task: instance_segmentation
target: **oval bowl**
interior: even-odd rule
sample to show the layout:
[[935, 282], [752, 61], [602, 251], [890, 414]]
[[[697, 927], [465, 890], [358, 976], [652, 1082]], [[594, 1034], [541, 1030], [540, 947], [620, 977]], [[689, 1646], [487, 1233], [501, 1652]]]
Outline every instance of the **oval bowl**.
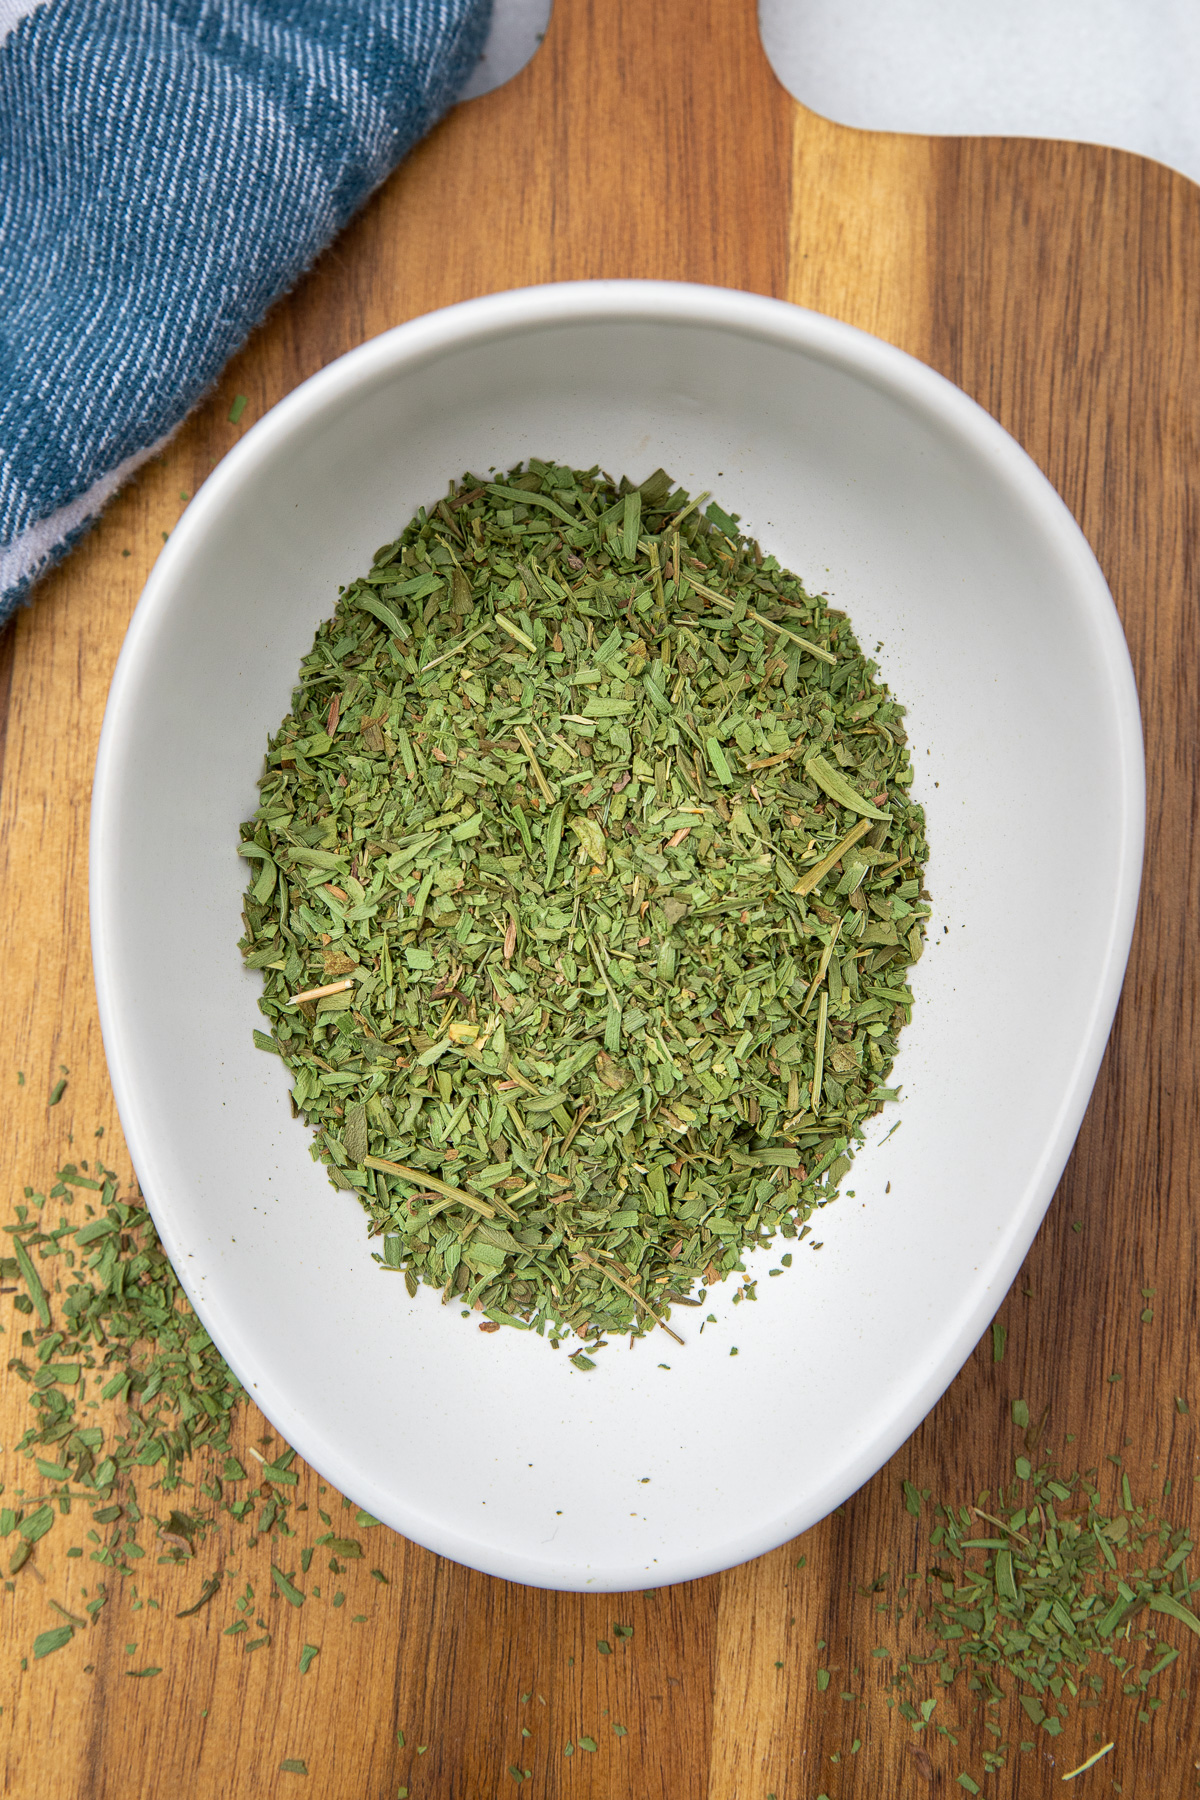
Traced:
[[[280, 1433], [331, 1483], [409, 1538], [479, 1570], [552, 1588], [626, 1590], [702, 1576], [778, 1546], [842, 1502], [893, 1453], [950, 1383], [1006, 1293], [1051, 1198], [1083, 1115], [1111, 1023], [1130, 943], [1141, 863], [1145, 782], [1137, 698], [1124, 638], [1101, 571], [1069, 512], [1026, 454], [982, 409], [926, 366], [855, 329], [786, 304], [735, 292], [666, 283], [590, 282], [497, 294], [420, 318], [361, 346], [303, 384], [246, 433], [192, 501], [153, 570], [121, 652], [99, 744], [91, 840], [92, 943], [105, 1045], [125, 1133], [156, 1224], [193, 1304], [229, 1363]], [[288, 1104], [286, 1070], [252, 1045], [260, 978], [241, 969], [239, 823], [253, 811], [266, 738], [287, 711], [299, 663], [339, 587], [464, 470], [507, 469], [530, 454], [643, 479], [659, 463], [693, 494], [708, 487], [772, 553], [842, 609], [907, 711], [917, 797], [927, 811], [933, 917], [893, 1078], [903, 1097], [876, 1122], [822, 1227], [751, 1306], [718, 1288], [704, 1313], [675, 1314], [688, 1343], [613, 1344], [585, 1376], [531, 1333], [481, 1334], [425, 1289], [415, 1302], [373, 1263], [358, 1200], [332, 1190]]]

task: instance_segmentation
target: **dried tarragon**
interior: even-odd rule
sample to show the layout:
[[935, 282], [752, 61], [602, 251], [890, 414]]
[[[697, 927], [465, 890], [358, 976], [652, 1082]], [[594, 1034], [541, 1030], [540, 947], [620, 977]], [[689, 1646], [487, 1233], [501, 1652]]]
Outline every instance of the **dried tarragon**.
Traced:
[[[1193, 1601], [1200, 1584], [1186, 1566], [1194, 1548], [1192, 1534], [1134, 1499], [1128, 1474], [1121, 1470], [1119, 1500], [1111, 1510], [1103, 1502], [1096, 1468], [1063, 1474], [1039, 1447], [1051, 1409], [1047, 1405], [1034, 1424], [1024, 1398], [1011, 1401], [1011, 1422], [1024, 1433], [1024, 1451], [1013, 1458], [1011, 1478], [980, 1494], [974, 1504], [935, 1502], [921, 1567], [896, 1579], [885, 1573], [858, 1591], [873, 1600], [873, 1631], [887, 1618], [896, 1626], [910, 1614], [937, 1642], [928, 1654], [904, 1654], [898, 1644], [888, 1700], [918, 1734], [929, 1728], [958, 1743], [949, 1725], [936, 1722], [937, 1693], [921, 1694], [933, 1678], [946, 1690], [963, 1677], [968, 1691], [983, 1696], [994, 1741], [981, 1755], [986, 1774], [1002, 1768], [1011, 1745], [1002, 1739], [998, 1707], [1013, 1694], [1026, 1717], [1020, 1723], [1054, 1737], [1083, 1723], [1076, 1714], [1105, 1704], [1105, 1663], [1115, 1669], [1140, 1724], [1148, 1724], [1165, 1697], [1153, 1691], [1200, 1628]], [[931, 1491], [903, 1481], [904, 1504], [914, 1519], [923, 1520]], [[1062, 1780], [1072, 1779], [1107, 1752], [1100, 1749]], [[882, 1644], [871, 1654], [891, 1662], [893, 1647]], [[828, 1671], [821, 1671], [817, 1688], [828, 1690]], [[1165, 1503], [1173, 1485], [1168, 1478], [1161, 1491]], [[1034, 1752], [1034, 1741], [1022, 1741], [1021, 1751]]]
[[[62, 1213], [53, 1228], [43, 1212], [48, 1198], [27, 1187], [14, 1224], [5, 1225], [14, 1255], [0, 1257], [0, 1281], [19, 1277], [25, 1287], [12, 1304], [30, 1323], [20, 1340], [33, 1359], [14, 1356], [8, 1370], [28, 1384], [37, 1422], [28, 1428], [15, 1447], [36, 1458], [42, 1475], [105, 1493], [136, 1468], [152, 1470], [166, 1492], [180, 1486], [181, 1470], [203, 1449], [228, 1452], [230, 1423], [244, 1394], [191, 1309], [139, 1195], [120, 1197], [117, 1175], [96, 1163], [93, 1173], [68, 1162], [48, 1194], [61, 1207], [81, 1198], [87, 1217], [77, 1221]], [[123, 1428], [114, 1433], [85, 1411], [87, 1394], [123, 1407]]]
[[499, 481], [470, 475], [378, 552], [368, 573], [346, 587], [303, 661], [291, 711], [270, 742], [257, 814], [242, 827], [241, 854], [252, 861], [241, 945], [247, 966], [263, 972], [270, 1032], [254, 1035], [292, 1070], [294, 1110], [310, 1122], [335, 1185], [356, 1190], [391, 1269], [503, 1324], [589, 1337], [651, 1329], [696, 1287], [744, 1270], [743, 1252], [776, 1236], [808, 1236], [811, 1213], [834, 1196], [866, 1119], [893, 1093], [884, 1085], [912, 999], [906, 972], [923, 948], [925, 832], [898, 706], [840, 615], [744, 536], [718, 506], [690, 500], [660, 469], [639, 486], [533, 459]]
[[[318, 1582], [304, 1583], [318, 1552], [322, 1563], [312, 1573], [344, 1578], [365, 1560], [362, 1540], [340, 1532], [372, 1530], [381, 1522], [343, 1498], [340, 1526], [318, 1505], [319, 1530], [303, 1548], [292, 1544], [309, 1503], [298, 1502], [302, 1472], [293, 1449], [284, 1447], [270, 1459], [248, 1444], [245, 1467], [230, 1444], [246, 1395], [187, 1302], [138, 1191], [122, 1193], [117, 1175], [100, 1162], [61, 1167], [47, 1194], [27, 1186], [7, 1231], [13, 1255], [0, 1255], [0, 1295], [11, 1296], [11, 1316], [0, 1330], [20, 1337], [20, 1351], [8, 1360], [8, 1371], [26, 1383], [34, 1421], [11, 1449], [25, 1458], [15, 1491], [0, 1480], [0, 1545], [9, 1589], [27, 1567], [36, 1575], [37, 1546], [53, 1531], [74, 1536], [65, 1558], [80, 1561], [79, 1614], [48, 1598], [49, 1608], [65, 1622], [35, 1636], [31, 1657], [40, 1661], [101, 1620], [127, 1580], [130, 1611], [161, 1607], [159, 1598], [140, 1596], [137, 1583], [159, 1564], [202, 1566], [201, 1556], [216, 1552], [216, 1565], [174, 1617], [184, 1621], [206, 1610], [234, 1572], [228, 1563], [267, 1537], [273, 1551], [259, 1574], [262, 1586], [294, 1607], [322, 1599]], [[268, 1646], [272, 1637], [244, 1638], [255, 1587], [248, 1580], [223, 1636], [249, 1652]], [[300, 1572], [274, 1566], [299, 1552]], [[303, 1674], [319, 1651], [307, 1645], [300, 1662]], [[160, 1668], [127, 1669], [129, 1677], [152, 1678]], [[339, 1609], [346, 1596], [339, 1590], [325, 1596]], [[371, 1578], [387, 1586], [383, 1570], [370, 1569]]]

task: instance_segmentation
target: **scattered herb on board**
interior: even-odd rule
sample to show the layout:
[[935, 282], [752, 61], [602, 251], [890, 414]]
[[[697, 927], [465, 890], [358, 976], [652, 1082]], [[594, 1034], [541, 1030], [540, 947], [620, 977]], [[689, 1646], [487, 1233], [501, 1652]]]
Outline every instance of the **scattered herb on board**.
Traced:
[[908, 796], [912, 775], [900, 707], [860, 651], [846, 619], [747, 539], [719, 507], [688, 499], [660, 469], [639, 486], [534, 460], [497, 482], [471, 475], [407, 527], [342, 594], [303, 661], [290, 713], [270, 741], [259, 806], [239, 845], [251, 865], [241, 950], [263, 979], [261, 1048], [280, 1054], [334, 1184], [358, 1192], [384, 1267], [483, 1314], [482, 1330], [507, 1325], [586, 1337], [653, 1330], [694, 1288], [746, 1270], [742, 1254], [776, 1236], [807, 1238], [811, 1213], [834, 1197], [867, 1118], [894, 1094], [885, 1083], [912, 1000], [906, 974], [924, 944], [924, 817]]
[[[1008, 1696], [1019, 1704], [1022, 1727], [1053, 1739], [1101, 1703], [1106, 1690], [1105, 1670], [1112, 1671], [1143, 1724], [1163, 1702], [1156, 1688], [1200, 1628], [1192, 1596], [1200, 1587], [1200, 1575], [1188, 1576], [1191, 1536], [1134, 1501], [1127, 1475], [1121, 1478], [1121, 1505], [1113, 1512], [1103, 1505], [1092, 1471], [1062, 1474], [1038, 1448], [1048, 1413], [1031, 1423], [1026, 1401], [1011, 1402], [1011, 1418], [1031, 1455], [1014, 1456], [1011, 1475], [973, 1503], [930, 1503], [929, 1490], [902, 1483], [904, 1506], [929, 1526], [923, 1566], [896, 1580], [885, 1574], [859, 1591], [873, 1600], [876, 1619], [911, 1620], [905, 1639], [917, 1649], [898, 1663], [889, 1683], [896, 1710], [917, 1735], [928, 1730], [959, 1743], [950, 1726], [935, 1719], [939, 1693], [959, 1685], [994, 1709]], [[981, 1753], [985, 1774], [1003, 1767], [1010, 1750], [994, 1717], [995, 1742]], [[1073, 1772], [1081, 1773], [1114, 1747], [1110, 1743]], [[828, 1673], [818, 1671], [817, 1689], [828, 1689]]]
[[[13, 1540], [8, 1589], [53, 1528], [85, 1539], [67, 1550], [69, 1579], [81, 1581], [76, 1612], [47, 1597], [55, 1622], [35, 1635], [21, 1669], [83, 1640], [75, 1654], [83, 1659], [89, 1634], [104, 1627], [120, 1632], [114, 1601], [143, 1616], [132, 1632], [146, 1631], [155, 1610], [191, 1643], [183, 1625], [223, 1597], [234, 1618], [216, 1640], [238, 1655], [271, 1649], [273, 1639], [258, 1608], [310, 1606], [305, 1620], [320, 1622], [321, 1585], [307, 1579], [315, 1553], [327, 1557], [330, 1570], [349, 1585], [363, 1552], [358, 1540], [338, 1536], [330, 1508], [337, 1504], [363, 1533], [379, 1528], [379, 1520], [317, 1482], [311, 1541], [297, 1551], [301, 1571], [277, 1565], [294, 1560], [306, 1503], [296, 1504], [295, 1452], [286, 1448], [269, 1459], [251, 1444], [237, 1457], [228, 1446], [246, 1397], [193, 1312], [163, 1250], [141, 1196], [100, 1163], [71, 1163], [61, 1168], [46, 1194], [28, 1186], [9, 1232], [15, 1254], [0, 1261], [0, 1291], [10, 1303], [10, 1325], [32, 1358], [12, 1357], [9, 1369], [28, 1382], [37, 1421], [14, 1446], [48, 1490], [30, 1498], [22, 1482], [14, 1495], [0, 1481], [0, 1540]], [[181, 1606], [146, 1591], [153, 1582], [148, 1551], [156, 1548], [168, 1582], [189, 1581], [191, 1603]], [[299, 1652], [298, 1675], [310, 1674], [321, 1645], [305, 1642]], [[174, 1495], [191, 1488], [197, 1501], [183, 1511], [170, 1499], [155, 1512], [155, 1495]], [[613, 1620], [610, 1637], [624, 1649], [635, 1636], [634, 1624]], [[163, 1672], [165, 1661], [123, 1670], [129, 1679], [151, 1680]], [[280, 1773], [306, 1775], [304, 1758], [283, 1758]], [[202, 1578], [199, 1555], [207, 1547], [221, 1565]], [[347, 1596], [340, 1588], [324, 1595], [338, 1610]], [[390, 1586], [382, 1570], [370, 1569], [372, 1585]], [[136, 1634], [124, 1647], [127, 1658], [140, 1649]], [[580, 1737], [580, 1748], [596, 1751], [595, 1737]], [[259, 1538], [266, 1537], [255, 1569], [252, 1553]], [[619, 1742], [629, 1736], [625, 1725], [611, 1728]], [[249, 1637], [251, 1620], [263, 1634]]]
[[[27, 1292], [13, 1300], [18, 1313], [37, 1318], [39, 1328], [26, 1347], [36, 1354], [9, 1359], [8, 1370], [30, 1386], [29, 1402], [36, 1416], [15, 1447], [39, 1456], [38, 1469], [50, 1480], [79, 1483], [102, 1494], [134, 1469], [156, 1469], [166, 1493], [178, 1484], [180, 1467], [203, 1447], [226, 1451], [230, 1417], [243, 1392], [187, 1302], [140, 1196], [119, 1198], [118, 1176], [98, 1164], [89, 1172], [72, 1163], [60, 1170], [48, 1199], [27, 1187], [15, 1222], [4, 1227], [14, 1254], [0, 1258], [0, 1280], [21, 1277]], [[107, 1434], [86, 1412], [88, 1398], [119, 1402], [123, 1425]], [[61, 1214], [61, 1204], [83, 1200], [84, 1218]], [[60, 1202], [57, 1225], [46, 1211]]]
[[[193, 1312], [159, 1241], [139, 1192], [122, 1191], [116, 1174], [99, 1163], [66, 1163], [46, 1193], [27, 1187], [7, 1231], [12, 1254], [0, 1258], [0, 1291], [11, 1298], [10, 1328], [21, 1340], [7, 1370], [26, 1384], [34, 1421], [11, 1449], [29, 1470], [0, 1510], [0, 1532], [10, 1588], [51, 1531], [81, 1537], [65, 1553], [83, 1583], [75, 1613], [48, 1597], [47, 1606], [63, 1620], [35, 1637], [33, 1659], [40, 1660], [108, 1617], [119, 1594], [135, 1614], [147, 1606], [186, 1622], [226, 1595], [236, 1617], [224, 1634], [241, 1649], [254, 1586], [234, 1598], [233, 1571], [264, 1537], [259, 1578], [265, 1591], [294, 1607], [320, 1598], [319, 1586], [303, 1583], [315, 1553], [344, 1575], [342, 1558], [362, 1556], [359, 1544], [316, 1526], [315, 1540], [298, 1551], [302, 1574], [284, 1564], [307, 1503], [298, 1504], [295, 1452], [284, 1447], [270, 1461], [253, 1446], [234, 1456], [230, 1436], [245, 1425], [244, 1392]], [[182, 1597], [163, 1602], [139, 1589], [160, 1565], [175, 1567]], [[161, 1671], [152, 1665], [125, 1673], [146, 1680]], [[305, 1646], [301, 1669], [309, 1667], [320, 1646]], [[355, 1521], [364, 1531], [378, 1522], [359, 1510]], [[266, 1637], [244, 1643], [246, 1649], [270, 1643]]]

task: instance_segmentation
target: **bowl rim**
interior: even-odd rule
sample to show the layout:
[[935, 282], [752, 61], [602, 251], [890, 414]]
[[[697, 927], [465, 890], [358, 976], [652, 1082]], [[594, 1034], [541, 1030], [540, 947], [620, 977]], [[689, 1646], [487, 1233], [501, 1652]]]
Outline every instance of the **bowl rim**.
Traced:
[[[192, 549], [251, 475], [332, 407], [341, 407], [385, 377], [416, 369], [456, 350], [558, 325], [676, 324], [708, 327], [803, 354], [870, 383], [953, 437], [969, 440], [995, 479], [1041, 527], [1089, 616], [1111, 704], [1120, 787], [1113, 799], [1120, 820], [1103, 963], [1088, 1021], [1050, 1133], [1030, 1173], [1023, 1203], [1011, 1217], [1007, 1249], [925, 1382], [838, 1477], [836, 1495], [819, 1485], [819, 1508], [796, 1529], [807, 1529], [882, 1467], [920, 1423], [957, 1375], [1014, 1279], [1053, 1197], [1091, 1096], [1123, 983], [1137, 910], [1145, 835], [1145, 762], [1139, 703], [1129, 652], [1113, 599], [1095, 555], [1064, 500], [1026, 451], [985, 409], [932, 367], [861, 329], [791, 303], [737, 290], [658, 280], [594, 280], [542, 284], [464, 300], [396, 326], [350, 350], [306, 379], [260, 418], [220, 461], [187, 507], [146, 581], [120, 652], [104, 714], [93, 781], [89, 855], [89, 890], [92, 957], [103, 1040], [116, 1103], [135, 1169], [153, 1169], [152, 1123], [141, 1104], [121, 993], [114, 926], [121, 907], [119, 873], [112, 853], [126, 717], [161, 626], [170, 617]], [[578, 1569], [574, 1580], [548, 1572], [526, 1551], [481, 1544], [456, 1529], [444, 1529], [412, 1507], [398, 1529], [435, 1552], [498, 1577], [571, 1591], [623, 1591], [643, 1584], [644, 1569]], [[655, 1571], [656, 1586], [696, 1578], [741, 1563], [784, 1542], [769, 1523], [724, 1545], [719, 1556], [663, 1555]], [[230, 1358], [230, 1366], [283, 1436], [303, 1456], [311, 1434], [295, 1403]], [[202, 1323], [208, 1326], [206, 1299], [192, 1279], [173, 1218], [146, 1180], [145, 1194], [161, 1240]]]

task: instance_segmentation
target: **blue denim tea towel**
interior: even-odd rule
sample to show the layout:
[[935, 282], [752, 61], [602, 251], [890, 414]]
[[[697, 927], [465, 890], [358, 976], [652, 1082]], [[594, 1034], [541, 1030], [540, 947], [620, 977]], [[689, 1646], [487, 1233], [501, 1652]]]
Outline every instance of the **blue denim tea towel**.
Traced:
[[248, 333], [398, 161], [452, 103], [479, 59], [492, 0], [0, 0], [0, 624], [84, 531], [117, 487], [172, 432]]

